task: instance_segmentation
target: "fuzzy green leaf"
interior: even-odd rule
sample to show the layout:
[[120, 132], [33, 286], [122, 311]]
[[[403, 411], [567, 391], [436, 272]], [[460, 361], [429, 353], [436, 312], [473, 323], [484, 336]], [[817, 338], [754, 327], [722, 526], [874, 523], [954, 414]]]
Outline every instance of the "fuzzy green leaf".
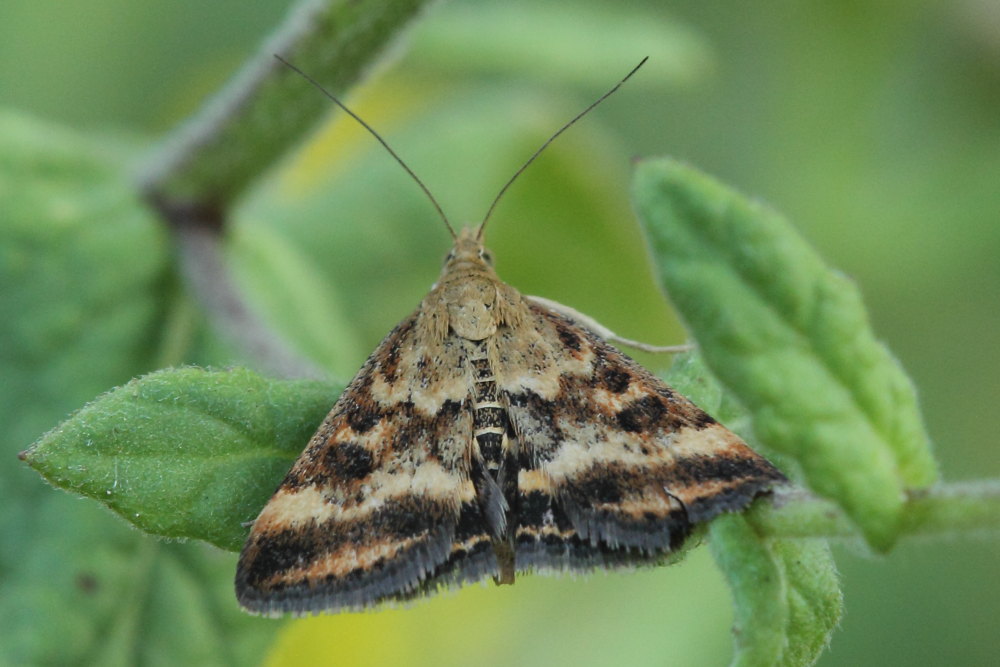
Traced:
[[814, 664], [827, 645], [843, 614], [843, 597], [840, 587], [835, 563], [828, 542], [824, 539], [807, 540], [773, 540], [768, 545], [777, 562], [781, 565], [786, 583], [785, 590], [788, 607], [788, 624], [786, 630], [786, 643], [780, 664], [790, 667]]
[[143, 371], [163, 355], [164, 338], [163, 330], [173, 328], [163, 305], [172, 302], [167, 236], [136, 195], [127, 166], [132, 155], [111, 137], [85, 138], [73, 132], [12, 113], [0, 112], [0, 339], [0, 423], [5, 424], [0, 436], [0, 486], [5, 492], [0, 521], [0, 664], [119, 665], [148, 664], [247, 664], [259, 657], [275, 626], [239, 613], [233, 603], [230, 580], [234, 557], [196, 545], [162, 545], [128, 527], [97, 505], [55, 492], [14, 455], [43, 430], [94, 395]]
[[199, 539], [228, 550], [238, 550], [247, 535], [244, 524], [254, 518], [332, 405], [339, 391], [331, 385], [314, 381], [271, 381], [244, 369], [218, 371], [185, 368], [154, 372], [101, 396], [44, 437], [26, 453], [27, 462], [54, 484], [100, 501], [146, 532], [166, 537]]
[[[63, 415], [75, 406], [66, 403], [67, 386], [83, 383], [91, 385], [91, 396], [113, 383], [126, 380], [155, 353], [164, 316], [163, 305], [169, 298], [167, 276], [169, 251], [166, 234], [142, 204], [121, 168], [127, 151], [107, 140], [88, 141], [69, 131], [10, 112], [0, 111], [0, 358], [4, 381], [0, 383], [0, 403], [22, 422], [49, 408], [51, 399], [60, 403]], [[33, 435], [18, 433], [23, 445]], [[98, 378], [105, 378], [104, 386], [94, 386]]]
[[649, 236], [662, 281], [701, 346], [702, 353], [715, 374], [751, 410], [756, 435], [770, 447], [797, 460], [810, 487], [841, 504], [875, 548], [888, 549], [898, 532], [906, 489], [927, 487], [937, 478], [937, 470], [909, 380], [886, 349], [873, 336], [857, 289], [847, 279], [826, 267], [813, 250], [775, 212], [747, 200], [690, 167], [668, 160], [652, 160], [639, 163], [633, 193]]
[[0, 606], [0, 664], [113, 665], [194, 664], [203, 665], [255, 664], [276, 629], [273, 623], [239, 613], [232, 599], [233, 555], [196, 544], [163, 544], [126, 526], [93, 503], [86, 503], [46, 488], [27, 513], [36, 529], [29, 541], [18, 541], [22, 557], [4, 570], [4, 605]]
[[744, 667], [768, 667], [774, 665], [793, 667], [813, 664], [827, 644], [842, 615], [842, 599], [832, 555], [825, 540], [763, 540], [741, 515], [724, 515], [714, 520], [709, 528], [711, 547], [717, 562], [728, 580], [735, 604], [735, 656], [732, 664]]
[[752, 530], [739, 515], [724, 515], [715, 519], [709, 526], [710, 544], [717, 563], [727, 578], [735, 603], [734, 633], [736, 638], [736, 656], [732, 664], [741, 666], [778, 665], [785, 645], [785, 632], [790, 616], [784, 593], [785, 584], [780, 566], [764, 544], [757, 540]]

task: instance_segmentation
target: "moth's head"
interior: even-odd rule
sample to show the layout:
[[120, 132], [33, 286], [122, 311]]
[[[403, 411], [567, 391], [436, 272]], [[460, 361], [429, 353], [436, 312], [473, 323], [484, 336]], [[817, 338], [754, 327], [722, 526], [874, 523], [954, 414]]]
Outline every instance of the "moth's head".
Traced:
[[481, 270], [486, 269], [492, 272], [493, 264], [493, 257], [491, 252], [482, 245], [478, 228], [466, 227], [461, 230], [455, 239], [454, 245], [445, 258], [443, 272], [446, 273], [459, 270]]

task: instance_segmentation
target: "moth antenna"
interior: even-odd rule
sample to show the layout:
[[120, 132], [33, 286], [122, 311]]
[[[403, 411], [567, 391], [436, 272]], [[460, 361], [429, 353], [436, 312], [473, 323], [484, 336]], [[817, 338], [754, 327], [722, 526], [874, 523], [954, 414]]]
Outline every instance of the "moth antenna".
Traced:
[[330, 100], [355, 120], [375, 138], [410, 176], [417, 184], [431, 202], [444, 223], [453, 239], [457, 239], [457, 235], [439, 203], [427, 187], [415, 173], [401, 158], [376, 130], [371, 127], [367, 122], [350, 109], [312, 77], [279, 55], [275, 54], [275, 58], [314, 86]]
[[482, 239], [484, 229], [498, 203], [510, 186], [526, 169], [556, 138], [615, 92], [645, 64], [649, 57], [647, 55], [619, 82], [564, 125], [544, 142], [513, 175], [500, 190], [490, 206], [478, 228], [476, 236], [477, 240]]

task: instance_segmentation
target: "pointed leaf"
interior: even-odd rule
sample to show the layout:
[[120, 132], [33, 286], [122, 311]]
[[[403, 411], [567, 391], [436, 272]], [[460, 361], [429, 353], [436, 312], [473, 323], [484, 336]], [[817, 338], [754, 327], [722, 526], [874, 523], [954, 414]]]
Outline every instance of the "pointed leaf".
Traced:
[[246, 535], [245, 523], [253, 519], [333, 404], [338, 392], [334, 386], [316, 381], [271, 381], [247, 370], [209, 371], [193, 368], [159, 371], [131, 382], [98, 398], [44, 437], [25, 454], [28, 463], [54, 484], [100, 501], [145, 531], [164, 537], [201, 539], [227, 550], [239, 550]]
[[712, 522], [709, 529], [711, 550], [730, 585], [735, 605], [735, 653], [732, 665], [755, 667], [811, 665], [816, 661], [838, 623], [842, 612], [842, 598], [831, 553], [825, 540], [763, 540], [741, 515], [723, 515]]
[[847, 279], [827, 268], [812, 250], [777, 213], [750, 202], [693, 169], [669, 160], [652, 160], [639, 164], [633, 191], [664, 285], [701, 345], [701, 351], [715, 374], [752, 411], [755, 431], [765, 444], [796, 459], [810, 487], [840, 503], [876, 548], [889, 548], [898, 530], [905, 489], [930, 485], [938, 475], [911, 384], [897, 363], [872, 334], [857, 290]]

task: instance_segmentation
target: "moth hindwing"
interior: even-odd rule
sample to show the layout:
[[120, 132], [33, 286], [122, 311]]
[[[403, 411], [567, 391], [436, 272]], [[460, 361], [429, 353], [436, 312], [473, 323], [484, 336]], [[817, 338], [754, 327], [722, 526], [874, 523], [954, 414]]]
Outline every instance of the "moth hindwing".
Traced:
[[239, 559], [236, 580], [238, 601], [247, 610], [268, 615], [358, 609], [492, 576], [499, 583], [513, 583], [516, 573], [531, 570], [578, 571], [654, 562], [678, 547], [696, 525], [721, 513], [743, 509], [754, 497], [784, 479], [781, 473], [698, 407], [582, 325], [521, 294], [497, 277], [475, 230], [461, 231], [437, 283], [415, 312], [389, 333], [346, 389], [255, 522]]

